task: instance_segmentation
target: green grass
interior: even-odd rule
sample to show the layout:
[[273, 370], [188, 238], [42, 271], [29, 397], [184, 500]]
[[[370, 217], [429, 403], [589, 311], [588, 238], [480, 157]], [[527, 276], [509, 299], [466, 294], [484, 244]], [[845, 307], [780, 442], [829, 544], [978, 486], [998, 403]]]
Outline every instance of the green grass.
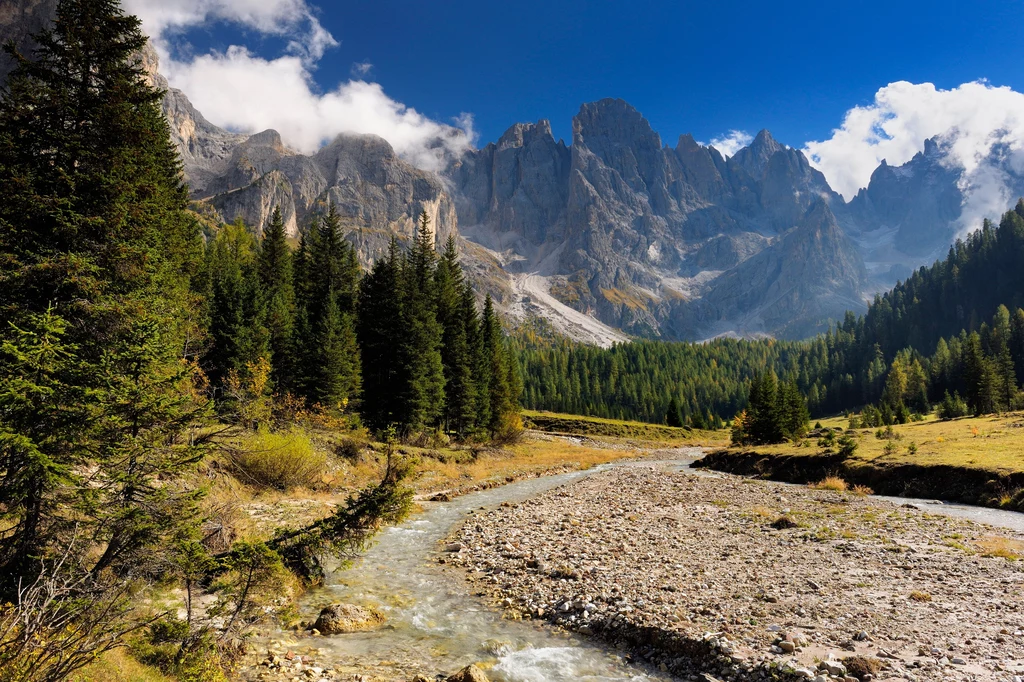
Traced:
[[533, 411], [523, 411], [523, 417], [527, 428], [549, 433], [633, 440], [680, 445], [698, 445], [721, 446], [728, 442], [728, 431], [701, 431], [640, 422], [585, 416]]
[[107, 653], [94, 663], [70, 676], [70, 682], [173, 682], [172, 678], [166, 676], [154, 668], [145, 665], [139, 662], [123, 649], [115, 649]]

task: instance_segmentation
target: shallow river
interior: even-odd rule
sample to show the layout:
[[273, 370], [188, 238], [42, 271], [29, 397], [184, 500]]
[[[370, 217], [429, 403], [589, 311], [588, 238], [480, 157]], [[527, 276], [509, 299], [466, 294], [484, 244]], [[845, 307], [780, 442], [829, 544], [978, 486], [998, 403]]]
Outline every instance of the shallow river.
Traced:
[[[330, 585], [309, 595], [303, 612], [314, 617], [317, 608], [335, 601], [375, 607], [387, 616], [387, 627], [374, 632], [301, 640], [296, 645], [313, 645], [321, 649], [316, 658], [319, 665], [370, 673], [388, 669], [403, 675], [451, 673], [468, 664], [482, 662], [494, 665], [487, 671], [491, 679], [503, 682], [553, 682], [557, 680], [609, 681], [630, 680], [641, 682], [669, 679], [656, 672], [628, 664], [618, 653], [534, 622], [506, 620], [471, 593], [467, 584], [438, 566], [444, 540], [458, 523], [478, 510], [505, 502], [517, 502], [598, 471], [614, 467], [655, 464], [700, 475], [716, 476], [715, 472], [689, 469], [690, 457], [661, 462], [617, 463], [581, 472], [533, 479], [459, 497], [448, 503], [427, 503], [427, 510], [399, 526], [383, 531], [372, 548], [350, 569], [334, 574]], [[894, 497], [884, 497], [889, 502], [914, 505], [930, 512], [960, 517], [1024, 532], [1024, 514]]]
[[670, 679], [658, 673], [625, 663], [621, 655], [532, 621], [508, 621], [471, 593], [467, 583], [447, 573], [436, 563], [443, 550], [442, 540], [451, 533], [455, 525], [480, 508], [519, 501], [609, 467], [603, 466], [588, 471], [533, 479], [463, 496], [446, 503], [426, 503], [427, 510], [399, 526], [383, 530], [373, 547], [350, 569], [333, 574], [334, 583], [311, 595], [309, 606], [341, 601], [380, 609], [388, 620], [383, 630], [302, 641], [319, 647], [318, 664], [332, 666], [360, 661], [366, 671], [394, 662], [397, 668], [428, 675], [451, 673], [471, 663], [492, 663], [487, 676], [502, 682], [542, 682], [562, 680], [606, 681], [633, 680], [640, 682]]

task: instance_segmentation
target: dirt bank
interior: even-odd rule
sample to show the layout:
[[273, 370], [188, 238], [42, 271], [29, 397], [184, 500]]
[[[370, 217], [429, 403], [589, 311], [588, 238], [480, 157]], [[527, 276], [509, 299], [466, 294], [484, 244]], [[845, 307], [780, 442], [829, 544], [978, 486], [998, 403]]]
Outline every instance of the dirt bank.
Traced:
[[839, 476], [850, 484], [867, 486], [877, 494], [963, 502], [969, 504], [1024, 511], [1024, 472], [1003, 472], [964, 466], [883, 462], [875, 463], [848, 459], [836, 454], [795, 455], [722, 450], [708, 454], [695, 466], [741, 475], [763, 477], [771, 480], [802, 484], [820, 481], [828, 476]]

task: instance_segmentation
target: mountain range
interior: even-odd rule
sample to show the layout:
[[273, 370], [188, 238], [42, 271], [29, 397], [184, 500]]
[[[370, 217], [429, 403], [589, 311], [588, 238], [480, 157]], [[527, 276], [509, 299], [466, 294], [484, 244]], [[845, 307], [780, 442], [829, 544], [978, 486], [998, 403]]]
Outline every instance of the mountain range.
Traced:
[[[870, 297], [943, 253], [958, 231], [964, 199], [961, 170], [949, 162], [941, 138], [929, 140], [922, 151], [901, 167], [880, 164], [866, 187], [847, 203], [801, 152], [777, 142], [766, 129], [731, 157], [685, 134], [669, 147], [636, 108], [617, 98], [585, 103], [573, 120], [571, 141], [555, 140], [549, 121], [515, 124], [497, 141], [452, 159], [439, 174], [418, 169], [400, 157], [382, 137], [343, 133], [311, 156], [290, 150], [275, 130], [243, 135], [214, 126], [160, 75], [156, 52], [150, 47], [141, 58], [155, 85], [165, 90], [164, 108], [198, 212], [214, 222], [241, 219], [259, 231], [278, 205], [294, 238], [329, 201], [335, 204], [364, 264], [383, 254], [392, 235], [411, 240], [420, 211], [427, 211], [439, 245], [450, 236], [458, 237], [464, 261], [482, 291], [488, 291], [515, 318], [545, 317], [556, 330], [578, 339], [604, 345], [636, 336], [696, 341], [721, 335], [803, 337], [822, 330], [848, 310], [863, 311]], [[0, 9], [0, 37], [28, 49], [26, 36], [47, 24], [57, 0], [19, 0]], [[5, 79], [10, 63], [2, 63], [0, 77]]]

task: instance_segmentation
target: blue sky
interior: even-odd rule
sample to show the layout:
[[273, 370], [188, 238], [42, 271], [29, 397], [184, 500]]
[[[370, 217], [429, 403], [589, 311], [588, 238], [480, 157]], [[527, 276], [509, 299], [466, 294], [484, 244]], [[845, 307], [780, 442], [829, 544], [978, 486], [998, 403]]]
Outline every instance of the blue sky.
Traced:
[[494, 140], [513, 123], [550, 119], [556, 136], [571, 139], [571, 119], [583, 102], [620, 96], [642, 112], [668, 145], [687, 132], [728, 154], [761, 128], [768, 128], [781, 142], [803, 150], [838, 192], [851, 199], [884, 158], [893, 166], [907, 162], [933, 136], [943, 136], [948, 163], [964, 168], [970, 218], [1001, 212], [1009, 187], [990, 153], [997, 147], [1014, 152], [1013, 166], [1024, 173], [1024, 44], [1015, 37], [1024, 15], [1023, 2], [795, 2], [781, 3], [528, 0], [513, 4], [456, 0], [436, 4], [404, 0], [123, 0], [128, 10], [141, 16], [161, 55], [161, 71], [215, 124], [244, 133], [277, 129], [289, 146], [309, 154], [341, 133], [375, 134], [387, 139], [402, 157], [421, 168], [440, 171], [451, 157]]
[[[1021, 3], [912, 2], [792, 3], [529, 0], [513, 3], [455, 1], [432, 3], [403, 0], [358, 0], [317, 4], [320, 21], [340, 44], [327, 52], [312, 74], [325, 91], [350, 78], [353, 63], [371, 62], [369, 78], [381, 84], [388, 95], [437, 120], [447, 121], [465, 111], [473, 114], [482, 142], [496, 139], [512, 122], [551, 118], [556, 136], [571, 136], [570, 121], [581, 103], [609, 96], [622, 97], [642, 111], [669, 144], [686, 131], [705, 141], [733, 128], [754, 132], [765, 126], [790, 146], [826, 137], [850, 107], [870, 101], [876, 90], [892, 81], [931, 82], [943, 89], [981, 78], [1021, 90], [1024, 45], [1012, 37], [1024, 14]], [[197, 50], [222, 49], [243, 39], [252, 50], [271, 55], [281, 47], [275, 39], [264, 40], [220, 22], [189, 31], [188, 37]]]

